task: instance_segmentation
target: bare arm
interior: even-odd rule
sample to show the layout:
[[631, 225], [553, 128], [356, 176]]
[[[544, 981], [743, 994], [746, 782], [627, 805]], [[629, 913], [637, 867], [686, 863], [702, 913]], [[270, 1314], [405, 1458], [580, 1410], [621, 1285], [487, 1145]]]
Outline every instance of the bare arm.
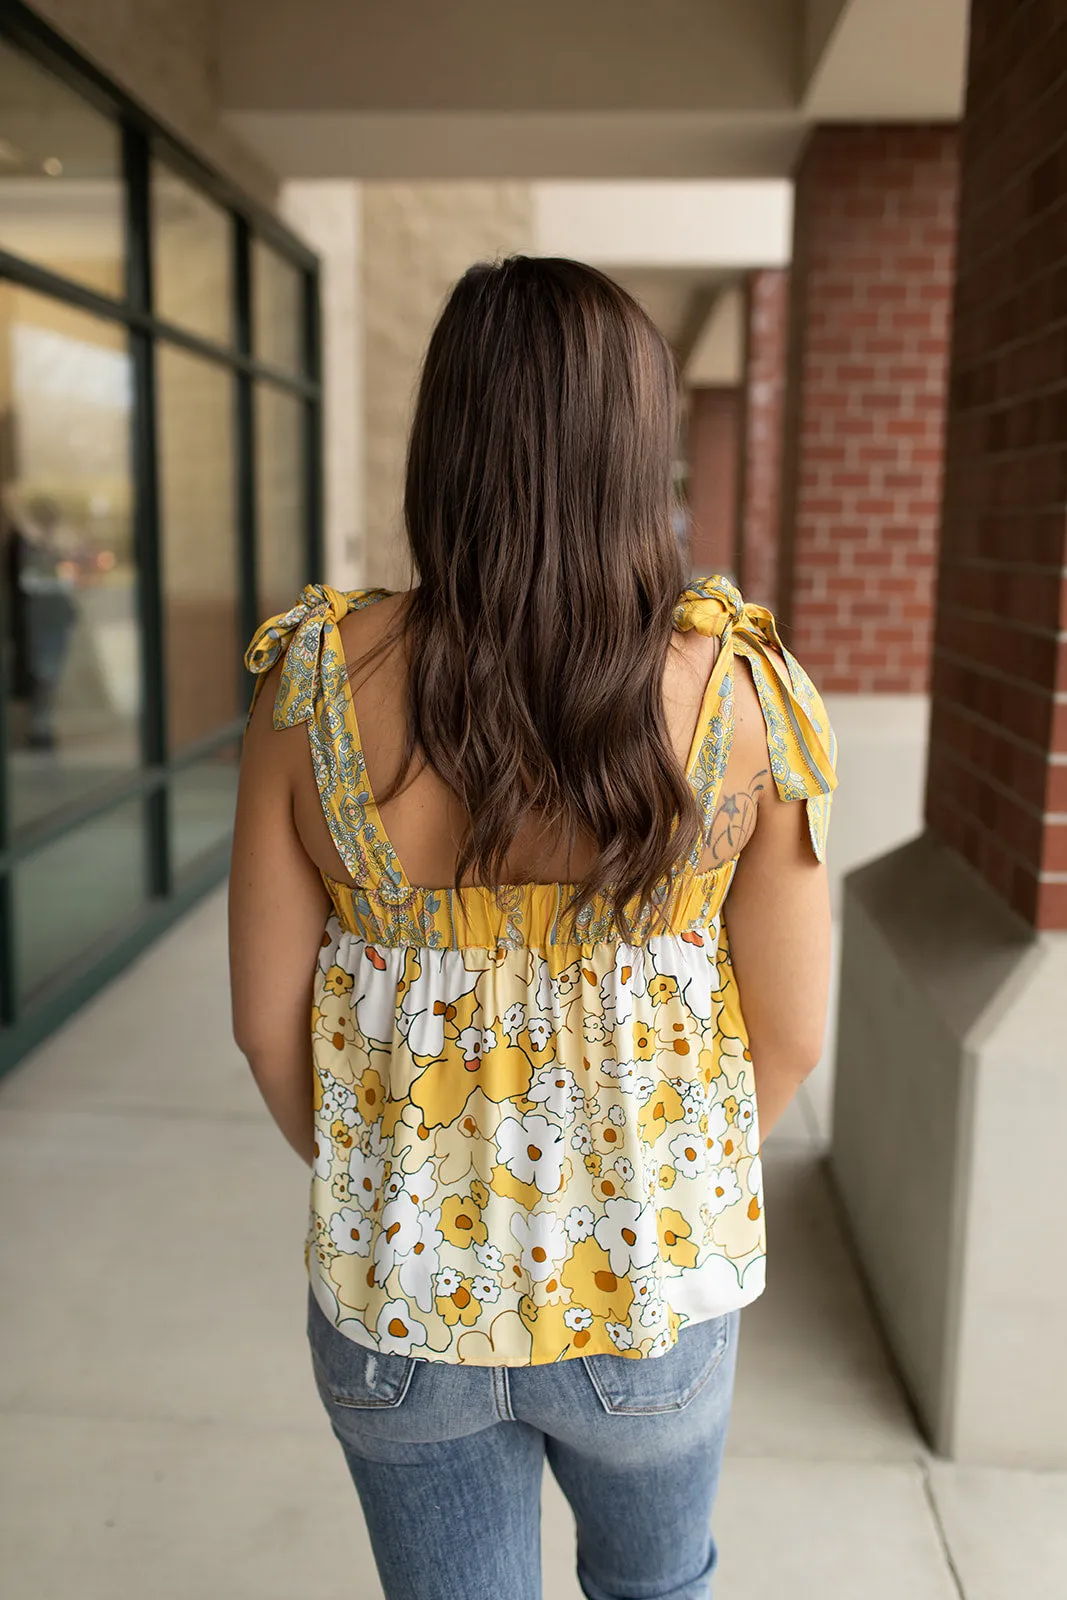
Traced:
[[731, 953], [748, 1030], [755, 1075], [760, 1129], [764, 1135], [774, 1126], [804, 1078], [817, 1065], [823, 1046], [830, 971], [830, 910], [827, 871], [812, 852], [804, 803], [782, 801], [770, 781], [760, 799], [756, 831], [741, 856], [725, 907]]
[[302, 848], [293, 819], [291, 770], [294, 759], [308, 760], [305, 728], [273, 730], [272, 709], [278, 668], [264, 685], [246, 737], [241, 769], [231, 869], [229, 909], [231, 985], [234, 1033], [269, 1110], [284, 1136], [306, 1163], [312, 1160], [313, 1109], [310, 1013], [313, 975], [329, 903], [320, 875]]

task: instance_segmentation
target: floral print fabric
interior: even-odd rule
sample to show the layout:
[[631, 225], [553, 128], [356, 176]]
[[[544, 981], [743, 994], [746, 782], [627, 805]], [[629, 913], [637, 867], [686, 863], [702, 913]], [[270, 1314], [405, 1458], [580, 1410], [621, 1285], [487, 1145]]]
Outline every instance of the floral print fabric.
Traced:
[[[333, 903], [317, 965], [312, 1016], [316, 1130], [307, 1257], [315, 1297], [340, 1331], [362, 1344], [393, 1353], [475, 1364], [525, 1365], [608, 1351], [651, 1357], [667, 1352], [683, 1325], [738, 1308], [761, 1293], [766, 1235], [752, 1064], [722, 914], [735, 863], [701, 873], [699, 844], [670, 908], [667, 932], [638, 924], [624, 943], [606, 902], [586, 908], [577, 925], [563, 917], [569, 885], [431, 889], [410, 886], [387, 838], [369, 787], [336, 624], [348, 611], [381, 595], [309, 586], [299, 604], [258, 631], [245, 660], [260, 675], [286, 655], [273, 717], [277, 727], [307, 722], [318, 786], [332, 837], [356, 887], [325, 879]], [[834, 741], [819, 695], [779, 641], [769, 612], [749, 606], [724, 579], [685, 592], [675, 623], [722, 637], [691, 760], [690, 775], [709, 828], [730, 748], [734, 659], [749, 661], [766, 719], [773, 777], [783, 798], [807, 801], [813, 850], [822, 857], [834, 774]]]

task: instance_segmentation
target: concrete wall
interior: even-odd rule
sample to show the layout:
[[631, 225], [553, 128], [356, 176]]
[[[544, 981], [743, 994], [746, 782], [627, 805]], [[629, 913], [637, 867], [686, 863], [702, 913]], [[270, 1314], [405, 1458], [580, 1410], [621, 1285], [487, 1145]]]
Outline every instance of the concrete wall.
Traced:
[[414, 396], [426, 342], [451, 285], [473, 261], [533, 249], [531, 192], [526, 184], [371, 184], [363, 186], [363, 284], [365, 331], [366, 536], [363, 555], [363, 582], [403, 588], [409, 582], [401, 520], [404, 459]]

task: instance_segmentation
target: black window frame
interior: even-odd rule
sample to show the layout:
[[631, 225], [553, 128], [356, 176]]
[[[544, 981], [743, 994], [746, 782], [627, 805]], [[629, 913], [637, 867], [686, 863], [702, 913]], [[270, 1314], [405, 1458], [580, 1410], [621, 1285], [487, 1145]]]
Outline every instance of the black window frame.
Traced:
[[[21, 52], [114, 121], [121, 137], [125, 260], [124, 293], [116, 299], [0, 248], [0, 278], [126, 328], [132, 380], [130, 460], [136, 569], [135, 588], [143, 689], [139, 766], [99, 790], [12, 834], [9, 797], [6, 652], [0, 652], [0, 1076], [226, 875], [229, 841], [207, 852], [179, 876], [173, 870], [169, 793], [174, 777], [211, 754], [240, 745], [244, 715], [175, 754], [168, 749], [157, 422], [156, 354], [160, 341], [203, 358], [232, 373], [234, 398], [235, 524], [240, 625], [246, 642], [260, 619], [256, 579], [258, 521], [254, 410], [256, 383], [266, 382], [299, 398], [304, 413], [303, 564], [306, 582], [321, 576], [323, 564], [321, 339], [318, 258], [271, 213], [185, 144], [174, 132], [79, 53], [20, 0], [0, 0], [0, 42]], [[146, 823], [145, 910], [84, 956], [61, 980], [51, 980], [46, 993], [20, 998], [13, 875], [28, 857], [131, 798], [141, 798]], [[153, 160], [160, 160], [222, 208], [229, 218], [232, 254], [230, 344], [220, 344], [153, 314], [151, 172]], [[302, 329], [303, 373], [296, 374], [257, 360], [252, 347], [253, 311], [252, 238], [262, 239], [300, 271], [303, 288]], [[250, 682], [240, 660], [234, 660], [241, 707], [248, 704]]]

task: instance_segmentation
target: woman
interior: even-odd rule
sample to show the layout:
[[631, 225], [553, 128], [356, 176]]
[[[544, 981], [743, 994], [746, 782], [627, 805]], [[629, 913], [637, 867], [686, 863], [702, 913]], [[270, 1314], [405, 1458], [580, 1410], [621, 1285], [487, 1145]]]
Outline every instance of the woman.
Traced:
[[309, 1330], [317, 1383], [362, 1501], [388, 1600], [530, 1600], [539, 1594], [539, 1487], [545, 1454], [577, 1519], [579, 1577], [586, 1596], [706, 1597], [716, 1556], [708, 1527], [729, 1413], [739, 1310], [763, 1289], [764, 1225], [756, 1108], [765, 1134], [820, 1055], [829, 967], [829, 909], [823, 855], [833, 768], [833, 742], [818, 694], [780, 644], [771, 617], [719, 579], [685, 590], [670, 504], [676, 381], [669, 349], [639, 306], [601, 273], [567, 260], [518, 258], [472, 268], [454, 289], [429, 343], [409, 447], [404, 514], [418, 583], [404, 594], [309, 587], [297, 606], [260, 629], [246, 659], [258, 679], [243, 765], [232, 873], [232, 968], [236, 1035], [279, 1128], [312, 1169]]

